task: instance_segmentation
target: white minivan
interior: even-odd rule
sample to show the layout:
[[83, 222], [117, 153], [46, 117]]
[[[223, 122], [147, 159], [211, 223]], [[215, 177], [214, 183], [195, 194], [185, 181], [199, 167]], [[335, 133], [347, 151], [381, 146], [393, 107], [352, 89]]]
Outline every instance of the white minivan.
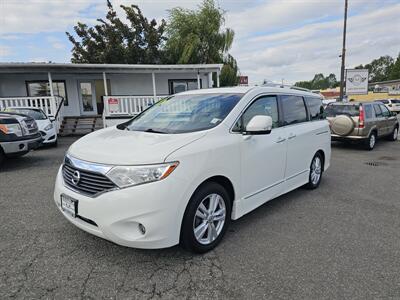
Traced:
[[231, 220], [235, 220], [268, 201], [303, 185], [311, 189], [319, 187], [323, 172], [330, 166], [331, 140], [328, 122], [323, 117], [322, 98], [313, 93], [286, 87], [264, 87], [260, 86], [194, 90], [174, 95], [157, 103], [129, 121], [120, 125], [97, 131], [83, 137], [71, 145], [59, 170], [55, 184], [54, 199], [62, 214], [76, 226], [90, 233], [124, 246], [140, 248], [164, 248], [180, 243], [186, 248], [196, 252], [205, 252], [213, 248], [221, 241]]

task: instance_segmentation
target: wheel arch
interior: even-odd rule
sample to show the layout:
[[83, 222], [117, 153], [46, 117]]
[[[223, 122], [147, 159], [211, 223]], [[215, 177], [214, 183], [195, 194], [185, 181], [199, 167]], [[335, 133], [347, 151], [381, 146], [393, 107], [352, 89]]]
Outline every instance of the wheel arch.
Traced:
[[326, 171], [325, 170], [325, 159], [326, 159], [324, 150], [320, 149], [318, 150], [317, 150], [315, 154], [319, 154], [318, 153], [321, 155], [322, 159], [322, 170]]
[[209, 182], [214, 182], [219, 184], [226, 189], [227, 192], [230, 198], [230, 199], [232, 206], [235, 198], [235, 190], [232, 182], [228, 177], [221, 175], [216, 175], [206, 179], [201, 183], [200, 183], [196, 189], [193, 194], [200, 188], [205, 184]]

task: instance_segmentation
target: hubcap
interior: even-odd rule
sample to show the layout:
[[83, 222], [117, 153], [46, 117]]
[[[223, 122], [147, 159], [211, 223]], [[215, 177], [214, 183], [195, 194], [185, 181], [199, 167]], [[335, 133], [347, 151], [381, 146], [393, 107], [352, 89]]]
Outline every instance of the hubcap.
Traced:
[[193, 229], [194, 235], [196, 239], [200, 244], [207, 245], [213, 242], [220, 234], [223, 228], [225, 222], [226, 214], [226, 209], [224, 199], [220, 195], [216, 194], [210, 194], [203, 199], [197, 208], [193, 223]]
[[373, 148], [375, 144], [375, 136], [373, 133], [370, 138], [370, 148]]
[[319, 157], [315, 157], [311, 165], [311, 181], [314, 185], [318, 183], [320, 179], [321, 175], [322, 165], [321, 160]]

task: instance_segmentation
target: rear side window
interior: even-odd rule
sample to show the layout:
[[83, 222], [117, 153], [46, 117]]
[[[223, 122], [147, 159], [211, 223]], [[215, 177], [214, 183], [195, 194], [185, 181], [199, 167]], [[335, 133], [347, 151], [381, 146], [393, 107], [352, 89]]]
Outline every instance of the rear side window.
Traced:
[[382, 112], [378, 104], [374, 104], [374, 108], [375, 114], [377, 118], [380, 117], [384, 116], [382, 114]]
[[363, 105], [363, 107], [366, 119], [372, 119], [373, 117], [372, 106], [370, 105]]
[[336, 117], [337, 115], [341, 115], [358, 116], [359, 114], [359, 105], [355, 105], [349, 104], [350, 105], [342, 104], [334, 105], [336, 104], [330, 104], [325, 108], [325, 112], [327, 117]]
[[391, 102], [396, 104], [400, 104], [400, 100], [394, 99], [396, 100], [391, 100]]
[[305, 97], [305, 100], [307, 104], [309, 115], [309, 119], [312, 120], [319, 120], [324, 118], [324, 110], [322, 101], [320, 98], [310, 97]]
[[284, 125], [289, 125], [303, 122], [307, 121], [307, 117], [306, 108], [302, 97], [298, 96], [297, 96], [286, 95], [281, 97], [282, 101], [282, 105]]

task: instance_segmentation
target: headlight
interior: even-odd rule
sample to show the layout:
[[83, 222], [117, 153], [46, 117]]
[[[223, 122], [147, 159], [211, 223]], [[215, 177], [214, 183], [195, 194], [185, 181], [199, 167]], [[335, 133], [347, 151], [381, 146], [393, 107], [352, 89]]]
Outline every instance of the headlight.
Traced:
[[20, 137], [21, 136], [23, 135], [22, 132], [21, 126], [18, 124], [0, 124], [0, 131], [1, 131], [6, 134], [14, 134]]
[[48, 131], [53, 128], [53, 124], [51, 123], [47, 125], [44, 129], [46, 131]]
[[29, 135], [29, 130], [27, 125], [25, 121], [23, 120], [20, 122], [21, 126], [23, 135]]
[[154, 165], [132, 166], [117, 166], [112, 168], [106, 175], [108, 177], [117, 185], [122, 188], [125, 187], [142, 184], [161, 180], [169, 176], [175, 169], [179, 163], [177, 162], [173, 162], [171, 163], [160, 164]]

